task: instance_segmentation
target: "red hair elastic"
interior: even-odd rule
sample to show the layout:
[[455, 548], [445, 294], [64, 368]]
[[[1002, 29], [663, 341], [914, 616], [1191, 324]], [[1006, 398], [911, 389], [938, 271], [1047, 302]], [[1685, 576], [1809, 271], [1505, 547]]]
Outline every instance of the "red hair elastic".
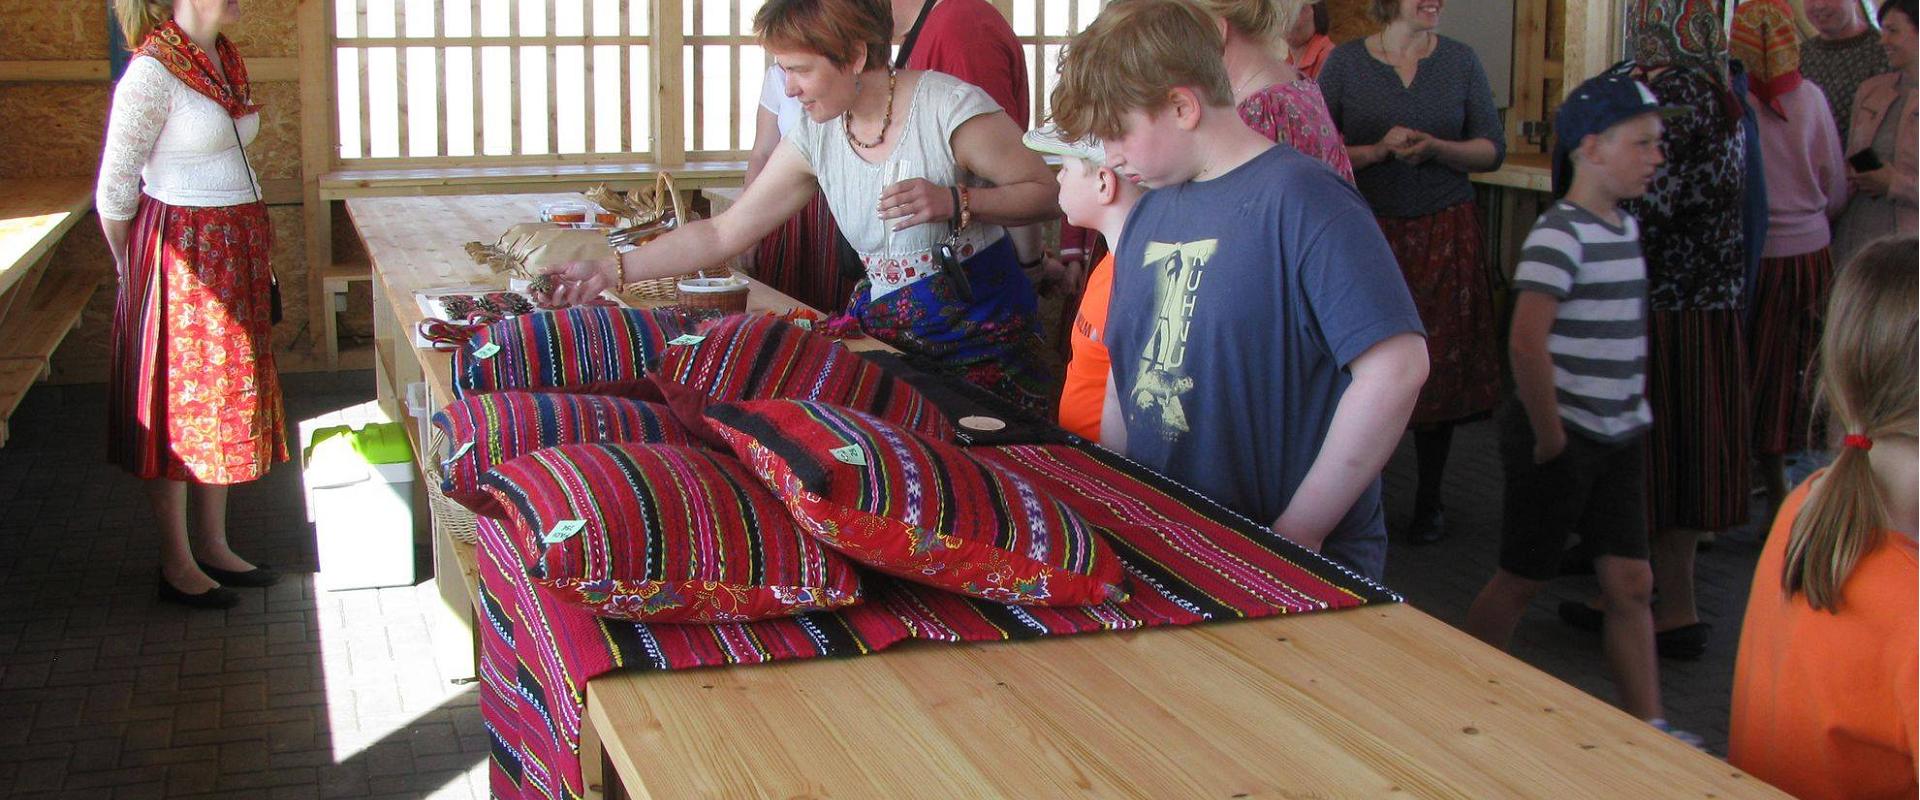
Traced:
[[1848, 434], [1843, 437], [1842, 443], [1843, 447], [1858, 449], [1864, 451], [1872, 450], [1872, 441], [1869, 437], [1859, 434]]

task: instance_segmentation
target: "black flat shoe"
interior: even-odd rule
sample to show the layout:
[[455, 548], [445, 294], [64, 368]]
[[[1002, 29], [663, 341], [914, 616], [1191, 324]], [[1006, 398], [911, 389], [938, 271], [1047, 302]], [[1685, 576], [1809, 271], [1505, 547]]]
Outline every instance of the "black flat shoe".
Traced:
[[[1660, 657], [1679, 660], [1698, 660], [1704, 656], [1711, 633], [1711, 624], [1699, 622], [1655, 633], [1656, 652]], [[1577, 601], [1563, 601], [1557, 608], [1559, 617], [1571, 627], [1590, 632], [1600, 632], [1604, 623], [1604, 612]]]
[[196, 564], [210, 577], [226, 586], [257, 588], [271, 586], [278, 582], [281, 576], [268, 565], [260, 565], [251, 570], [240, 572], [221, 569], [196, 560]]
[[1443, 513], [1437, 510], [1426, 515], [1416, 518], [1409, 529], [1408, 538], [1411, 544], [1418, 545], [1427, 545], [1437, 543], [1443, 540], [1446, 535], [1445, 522]]
[[158, 584], [157, 598], [162, 602], [202, 609], [228, 609], [238, 605], [241, 599], [238, 593], [223, 586], [217, 586], [198, 594], [190, 594], [176, 588], [169, 583], [162, 577]]

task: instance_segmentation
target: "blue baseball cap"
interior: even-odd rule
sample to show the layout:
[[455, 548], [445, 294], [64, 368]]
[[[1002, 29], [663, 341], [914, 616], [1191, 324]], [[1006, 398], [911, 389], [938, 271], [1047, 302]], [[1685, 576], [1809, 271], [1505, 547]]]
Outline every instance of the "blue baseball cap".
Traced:
[[1646, 113], [1656, 113], [1671, 117], [1688, 111], [1686, 106], [1662, 105], [1646, 85], [1626, 75], [1611, 73], [1592, 78], [1579, 85], [1558, 108], [1554, 124], [1556, 142], [1553, 153], [1552, 183], [1555, 196], [1565, 195], [1573, 180], [1572, 152], [1586, 136], [1600, 134], [1619, 123]]

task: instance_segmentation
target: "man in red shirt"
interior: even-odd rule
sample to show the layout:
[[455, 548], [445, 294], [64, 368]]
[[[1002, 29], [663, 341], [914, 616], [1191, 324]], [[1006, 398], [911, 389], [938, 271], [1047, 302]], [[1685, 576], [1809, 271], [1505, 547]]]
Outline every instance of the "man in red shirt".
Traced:
[[906, 69], [941, 71], [979, 87], [993, 97], [1023, 131], [1029, 127], [1031, 112], [1028, 76], [1024, 54], [1007, 19], [986, 0], [892, 0], [896, 40], [905, 59], [896, 58], [896, 65]]

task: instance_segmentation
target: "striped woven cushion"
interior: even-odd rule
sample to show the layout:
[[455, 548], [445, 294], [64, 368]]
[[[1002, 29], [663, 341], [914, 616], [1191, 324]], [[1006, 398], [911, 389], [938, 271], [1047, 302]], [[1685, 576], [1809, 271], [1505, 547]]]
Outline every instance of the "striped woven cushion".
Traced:
[[785, 501], [797, 520], [812, 534], [858, 562], [908, 580], [1003, 603], [1076, 606], [1125, 599], [1123, 566], [1103, 539], [1104, 532], [1024, 478], [973, 458], [962, 450], [851, 409], [805, 401], [773, 400], [713, 406], [707, 414], [735, 451]]
[[861, 598], [856, 568], [801, 531], [780, 504], [744, 466], [722, 453], [677, 446], [599, 443], [566, 445], [540, 450], [493, 468], [481, 481], [508, 511], [508, 528], [532, 578], [562, 598], [588, 606], [602, 616], [649, 622], [704, 623], [751, 620], [847, 606]]
[[653, 311], [602, 306], [581, 306], [508, 318], [480, 330], [455, 354], [454, 373], [456, 395], [512, 389], [550, 389], [637, 382], [654, 369], [667, 340], [677, 335], [674, 323], [664, 322]]
[[448, 437], [442, 491], [447, 497], [480, 514], [497, 517], [506, 513], [480, 485], [480, 476], [497, 465], [542, 448], [571, 443], [614, 442], [657, 443], [695, 445], [694, 436], [665, 406], [622, 397], [581, 394], [517, 392], [475, 394], [454, 402], [433, 417], [433, 421]]
[[[953, 440], [953, 428], [946, 415], [914, 388], [831, 339], [762, 313], [725, 317], [702, 331], [703, 338], [696, 344], [668, 346], [655, 376], [693, 388], [718, 401], [773, 399], [815, 400], [856, 409], [945, 442]], [[697, 418], [681, 417], [690, 428], [705, 424]], [[670, 387], [662, 387], [669, 402], [675, 398]]]

